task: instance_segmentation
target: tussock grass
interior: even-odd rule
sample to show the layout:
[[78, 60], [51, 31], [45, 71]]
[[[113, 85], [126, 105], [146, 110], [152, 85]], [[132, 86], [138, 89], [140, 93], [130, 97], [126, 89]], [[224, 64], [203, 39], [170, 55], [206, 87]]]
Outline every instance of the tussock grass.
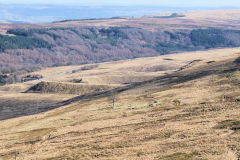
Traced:
[[[172, 72], [167, 75], [161, 75], [156, 78], [142, 82], [121, 86], [112, 90], [99, 93], [94, 93], [76, 97], [67, 101], [64, 106], [40, 114], [1, 121], [0, 126], [0, 157], [4, 159], [13, 159], [15, 148], [26, 159], [84, 159], [88, 160], [97, 159], [101, 160], [112, 159], [129, 159], [133, 160], [146, 159], [153, 160], [157, 159], [172, 160], [183, 160], [198, 159], [204, 160], [225, 159], [233, 160], [237, 159], [240, 154], [239, 121], [240, 114], [239, 93], [239, 88], [226, 77], [226, 73], [232, 73], [232, 77], [238, 77], [238, 73], [236, 64], [234, 60], [239, 56], [235, 55], [230, 56], [226, 53], [217, 58], [213, 58], [215, 62], [210, 64], [206, 63], [212, 59], [201, 57], [202, 61], [194, 64], [178, 72]], [[112, 104], [108, 98], [114, 90], [118, 94], [118, 99], [115, 104], [115, 108], [111, 108]], [[176, 56], [172, 57], [173, 61], [182, 57]], [[98, 70], [93, 69], [87, 71], [93, 73]], [[187, 63], [200, 57], [195, 57], [191, 60], [188, 59]], [[98, 69], [104, 66], [99, 64]], [[43, 94], [33, 93], [36, 95], [45, 95]], [[61, 79], [70, 80], [66, 77]], [[139, 60], [140, 64], [144, 60]]]
[[[197, 154], [198, 153], [193, 153], [189, 154], [185, 153], [174, 153], [174, 154], [161, 158], [157, 159], [160, 160], [190, 160], [194, 159], [194, 158]], [[195, 158], [197, 160], [203, 160], [205, 159], [201, 159]]]
[[217, 126], [215, 127], [218, 129], [230, 129], [234, 131], [235, 133], [239, 133], [240, 127], [240, 120], [227, 120], [219, 122]]

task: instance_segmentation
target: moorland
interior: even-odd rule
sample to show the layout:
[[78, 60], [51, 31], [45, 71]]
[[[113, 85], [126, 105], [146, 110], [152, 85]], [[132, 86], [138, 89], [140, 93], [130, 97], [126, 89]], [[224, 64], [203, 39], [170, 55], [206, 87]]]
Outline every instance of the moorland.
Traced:
[[[15, 159], [92, 159], [171, 160], [236, 160], [240, 158], [240, 70], [240, 27], [238, 21], [240, 10], [219, 10], [198, 12], [178, 13], [182, 16], [171, 16], [154, 15], [140, 18], [130, 19], [123, 18], [111, 19], [63, 21], [50, 24], [0, 24], [1, 64], [0, 111], [0, 159], [6, 160]], [[33, 80], [21, 82], [21, 77], [40, 75], [42, 77]]]

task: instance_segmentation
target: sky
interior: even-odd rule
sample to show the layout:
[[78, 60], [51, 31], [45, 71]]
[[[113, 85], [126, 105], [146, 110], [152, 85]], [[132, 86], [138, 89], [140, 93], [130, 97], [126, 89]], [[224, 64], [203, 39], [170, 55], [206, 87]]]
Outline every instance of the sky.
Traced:
[[191, 6], [198, 7], [196, 6], [205, 7], [227, 7], [231, 6], [236, 7], [240, 7], [240, 0], [0, 0], [0, 4], [50, 4], [62, 4], [67, 5], [65, 4], [72, 5], [70, 4], [79, 5], [150, 5], [169, 6], [187, 7]]

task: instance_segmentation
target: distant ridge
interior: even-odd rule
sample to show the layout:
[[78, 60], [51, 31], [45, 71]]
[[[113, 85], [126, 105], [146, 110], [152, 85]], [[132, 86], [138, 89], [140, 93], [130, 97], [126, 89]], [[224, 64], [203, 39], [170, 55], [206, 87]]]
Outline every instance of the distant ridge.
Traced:
[[173, 12], [175, 13], [164, 13], [156, 15], [147, 15], [143, 17], [145, 18], [176, 18], [185, 17], [185, 15], [183, 14], [177, 13]]
[[110, 18], [96, 18], [82, 19], [72, 19], [66, 20], [56, 21], [51, 22], [53, 23], [61, 23], [75, 21], [82, 21], [97, 20], [104, 20], [119, 19], [130, 19], [130, 17], [114, 17]]

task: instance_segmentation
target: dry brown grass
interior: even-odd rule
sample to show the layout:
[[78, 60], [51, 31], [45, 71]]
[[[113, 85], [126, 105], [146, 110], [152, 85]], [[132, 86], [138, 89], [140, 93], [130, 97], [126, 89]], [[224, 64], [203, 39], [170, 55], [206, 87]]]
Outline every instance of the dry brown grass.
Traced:
[[[156, 57], [143, 58], [139, 58], [131, 60], [127, 60], [115, 62], [109, 62], [98, 64], [97, 67], [90, 70], [80, 70], [77, 72], [71, 72], [85, 66], [70, 66], [49, 68], [39, 71], [32, 73], [35, 74], [39, 74], [45, 77], [44, 81], [65, 82], [69, 82], [75, 79], [83, 78], [83, 83], [91, 85], [113, 85], [117, 86], [126, 84], [127, 83], [139, 82], [151, 79], [158, 76], [172, 73], [182, 67], [195, 60], [202, 60], [201, 63], [196, 63], [200, 65], [207, 62], [212, 61], [235, 57], [238, 52], [239, 54], [239, 48], [230, 48], [226, 49], [217, 49], [206, 51], [189, 52], [185, 53], [167, 55]], [[167, 60], [171, 58], [173, 60]], [[29, 83], [32, 84], [32, 82]]]
[[68, 94], [81, 95], [96, 92], [100, 92], [111, 89], [112, 88], [106, 85], [94, 85], [78, 84], [68, 83], [50, 82], [45, 82], [43, 81], [33, 86], [26, 91], [28, 93], [43, 93], [62, 94]]
[[106, 26], [104, 27], [113, 26], [129, 26], [151, 30], [160, 29], [168, 29], [172, 30], [179, 29], [192, 29], [196, 27], [196, 26], [205, 27], [223, 27], [231, 29], [239, 29], [240, 27], [238, 21], [239, 23], [239, 16], [240, 10], [235, 9], [237, 10], [219, 10], [203, 11], [199, 11], [183, 12], [178, 14], [185, 15], [185, 17], [171, 18], [156, 18], [146, 17], [131, 19], [123, 19], [99, 20], [77, 21], [68, 22], [62, 23], [57, 23], [54, 25], [59, 26], [71, 26], [75, 25], [90, 26]]
[[[134, 88], [119, 93], [114, 109], [107, 96], [86, 100], [82, 100], [66, 106], [40, 114], [0, 121], [0, 157], [3, 159], [13, 159], [15, 150], [19, 151], [18, 159], [94, 159], [107, 160], [105, 159], [158, 160], [210, 160], [214, 159], [219, 160], [223, 159], [236, 160], [240, 155], [240, 136], [238, 127], [236, 127], [236, 123], [240, 121], [240, 104], [238, 100], [240, 93], [239, 82], [240, 84], [240, 71], [234, 71], [229, 75], [225, 73], [212, 74], [183, 82], [164, 86], [160, 85], [158, 80], [150, 81], [144, 85], [140, 85]], [[130, 76], [133, 72], [137, 72], [135, 66], [140, 66], [144, 63], [147, 68], [165, 61], [162, 59], [171, 58], [181, 67], [194, 60], [199, 59], [203, 60], [181, 71], [181, 73], [186, 75], [204, 70], [213, 69], [218, 65], [218, 70], [225, 70], [232, 66], [232, 61], [239, 56], [238, 49], [228, 49], [226, 50], [215, 50], [207, 52], [196, 52], [194, 55], [189, 53], [176, 55], [171, 55], [155, 58], [150, 58], [100, 64], [94, 70], [84, 71], [87, 73], [70, 73], [60, 77], [61, 81], [69, 81], [70, 77], [75, 78], [80, 74], [89, 77], [104, 74], [104, 76], [117, 74], [123, 75], [128, 67], [126, 74]], [[153, 77], [163, 74], [158, 72], [152, 72]], [[8, 98], [10, 91], [3, 91]], [[53, 73], [56, 73], [57, 68], [52, 68]], [[143, 76], [150, 73], [140, 72]], [[42, 70], [42, 74], [47, 73], [47, 70]], [[181, 101], [177, 105], [174, 100]], [[115, 82], [118, 86], [124, 84]], [[209, 64], [208, 61], [216, 61]], [[173, 69], [168, 73], [174, 73]], [[221, 64], [225, 64], [220, 69]], [[66, 71], [62, 68], [61, 72]], [[94, 83], [93, 80], [88, 83]], [[15, 93], [11, 91], [12, 95]]]
[[222, 10], [200, 11], [184, 12], [178, 14], [185, 15], [185, 17], [171, 18], [158, 18], [144, 17], [140, 18], [120, 19], [93, 20], [86, 20], [62, 22], [51, 24], [1, 24], [0, 30], [3, 34], [10, 28], [27, 28], [50, 27], [72, 27], [77, 26], [75, 27], [85, 26], [83, 27], [90, 26], [104, 27], [115, 26], [128, 26], [147, 29], [149, 30], [164, 29], [170, 30], [183, 29], [193, 29], [197, 27], [204, 27], [202, 28], [211, 27], [215, 27], [219, 28], [219, 27], [231, 29], [240, 29], [239, 20], [240, 10]]

